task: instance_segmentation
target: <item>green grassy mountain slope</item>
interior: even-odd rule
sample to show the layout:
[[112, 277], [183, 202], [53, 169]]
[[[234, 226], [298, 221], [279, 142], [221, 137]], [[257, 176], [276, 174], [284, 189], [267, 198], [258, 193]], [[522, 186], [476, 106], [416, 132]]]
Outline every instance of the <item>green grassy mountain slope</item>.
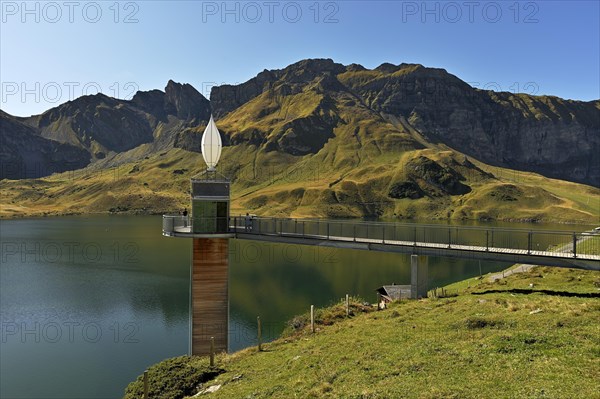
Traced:
[[[462, 96], [474, 97], [492, 94], [475, 91], [463, 82], [442, 70], [426, 68], [419, 65], [385, 65], [370, 71], [356, 65], [345, 67], [328, 60], [307, 60], [269, 74], [261, 92], [251, 97], [245, 89], [242, 105], [236, 103], [234, 111], [226, 112], [230, 104], [219, 102], [220, 97], [231, 98], [230, 88], [225, 88], [225, 96], [218, 87], [211, 92], [212, 106], [226, 114], [219, 121], [220, 128], [232, 146], [248, 145], [255, 154], [252, 163], [240, 163], [231, 175], [253, 176], [250, 181], [237, 180], [238, 185], [249, 187], [241, 196], [245, 209], [252, 209], [259, 213], [267, 212], [303, 216], [393, 216], [413, 218], [423, 214], [438, 218], [476, 218], [487, 219], [506, 218], [538, 220], [547, 219], [597, 220], [598, 197], [591, 197], [590, 213], [575, 214], [569, 210], [571, 205], [532, 181], [515, 189], [491, 173], [483, 170], [463, 154], [455, 151], [438, 138], [441, 134], [437, 129], [424, 129], [418, 124], [420, 120], [444, 107], [430, 101], [440, 101], [440, 93], [432, 100], [427, 96], [426, 86], [432, 84], [438, 90], [443, 87], [448, 92], [450, 107], [457, 108], [455, 101], [466, 106]], [[486, 148], [493, 148], [494, 144], [484, 142], [481, 134], [466, 131], [461, 133]], [[278, 165], [286, 165], [286, 172], [277, 177], [269, 173], [263, 179], [260, 174]], [[514, 190], [514, 198], [493, 193]], [[585, 123], [594, 124], [583, 112], [579, 118]], [[256, 190], [256, 186], [267, 181], [263, 189]], [[597, 190], [585, 188], [584, 192], [593, 194]], [[473, 124], [480, 120], [473, 116]]]
[[[258, 153], [253, 145], [224, 147], [222, 169], [236, 172], [232, 190], [232, 213], [251, 212], [261, 215], [339, 217], [381, 216], [406, 218], [483, 219], [596, 223], [600, 221], [600, 190], [580, 184], [551, 179], [532, 173], [520, 173], [467, 160], [468, 167], [461, 166], [465, 156], [449, 151], [442, 153], [430, 149], [408, 151], [396, 164], [370, 164], [350, 172], [341, 180], [338, 172], [308, 156], [295, 163], [281, 163], [289, 160], [279, 153]], [[110, 168], [87, 168], [33, 180], [4, 180], [0, 182], [1, 217], [111, 212], [156, 213], [177, 211], [189, 205], [189, 176], [204, 170], [201, 154], [180, 149], [172, 149], [141, 160]], [[446, 164], [465, 177], [459, 183], [472, 189], [466, 194], [447, 195], [443, 190], [452, 190], [455, 178], [445, 178]], [[410, 190], [398, 190], [394, 182], [415, 181], [423, 197], [412, 199]], [[414, 172], [406, 167], [425, 164]], [[391, 191], [394, 196], [407, 195], [399, 200], [389, 196]]]

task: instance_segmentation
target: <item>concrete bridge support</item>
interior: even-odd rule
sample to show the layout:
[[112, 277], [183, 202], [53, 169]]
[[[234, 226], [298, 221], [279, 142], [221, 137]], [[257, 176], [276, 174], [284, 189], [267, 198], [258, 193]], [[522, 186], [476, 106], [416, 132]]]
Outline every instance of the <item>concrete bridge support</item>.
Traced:
[[427, 297], [428, 287], [428, 256], [411, 255], [411, 299], [423, 298]]

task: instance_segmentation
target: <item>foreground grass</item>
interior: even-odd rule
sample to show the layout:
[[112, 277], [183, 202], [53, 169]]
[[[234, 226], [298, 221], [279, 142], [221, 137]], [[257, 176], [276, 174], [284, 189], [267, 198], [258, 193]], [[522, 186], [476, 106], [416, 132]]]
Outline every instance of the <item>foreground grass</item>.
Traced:
[[[600, 298], [600, 275], [596, 272], [551, 268], [535, 268], [528, 272], [511, 276], [496, 283], [489, 283], [487, 278], [469, 281], [457, 297], [393, 303], [386, 311], [371, 312], [355, 303], [352, 317], [346, 318], [342, 303], [318, 312], [317, 332], [313, 335], [306, 324], [307, 315], [300, 316], [293, 321], [285, 336], [264, 346], [263, 353], [252, 348], [219, 357], [217, 365], [225, 371], [214, 379], [196, 387], [198, 391], [214, 384], [221, 388], [207, 396], [217, 398], [477, 398], [485, 397], [504, 398], [600, 398]], [[207, 363], [205, 358], [187, 358], [190, 365]], [[168, 397], [158, 394], [152, 397]]]
[[[210, 367], [208, 359], [195, 358], [191, 358], [187, 356], [182, 356], [163, 361], [149, 368], [148, 373], [148, 395], [151, 397], [180, 398], [198, 391], [198, 387], [204, 382], [212, 379], [223, 371], [217, 367]], [[137, 380], [129, 384], [126, 390], [124, 398], [131, 399], [143, 397], [144, 389], [144, 376], [140, 375]]]

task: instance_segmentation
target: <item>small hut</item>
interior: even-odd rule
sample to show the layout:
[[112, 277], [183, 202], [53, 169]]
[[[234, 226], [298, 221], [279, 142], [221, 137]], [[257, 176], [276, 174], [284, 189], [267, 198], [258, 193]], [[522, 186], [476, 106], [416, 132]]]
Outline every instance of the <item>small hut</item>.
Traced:
[[381, 287], [375, 290], [379, 296], [379, 302], [382, 302], [386, 304], [395, 301], [403, 299], [411, 299], [411, 285], [387, 285]]

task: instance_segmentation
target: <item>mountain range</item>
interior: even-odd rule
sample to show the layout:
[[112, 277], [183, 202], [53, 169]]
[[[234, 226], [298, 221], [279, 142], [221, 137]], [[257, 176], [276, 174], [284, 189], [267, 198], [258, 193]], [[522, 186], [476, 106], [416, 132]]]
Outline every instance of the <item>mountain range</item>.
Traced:
[[[224, 149], [219, 169], [233, 180], [234, 208], [263, 214], [356, 217], [366, 216], [509, 219], [596, 221], [600, 206], [600, 100], [584, 102], [555, 97], [477, 90], [445, 70], [414, 64], [383, 64], [372, 70], [356, 64], [343, 65], [328, 59], [308, 59], [279, 70], [265, 70], [243, 84], [212, 87], [210, 101], [190, 85], [168, 81], [165, 90], [138, 91], [131, 100], [120, 100], [100, 94], [81, 97], [26, 119], [1, 112], [0, 190], [4, 197], [2, 215], [120, 211], [157, 212], [185, 205], [189, 191], [189, 176], [204, 169], [199, 153], [201, 134], [212, 112], [223, 137]], [[108, 178], [105, 171], [117, 171], [118, 178]], [[63, 198], [59, 210], [55, 205], [57, 197]]]

